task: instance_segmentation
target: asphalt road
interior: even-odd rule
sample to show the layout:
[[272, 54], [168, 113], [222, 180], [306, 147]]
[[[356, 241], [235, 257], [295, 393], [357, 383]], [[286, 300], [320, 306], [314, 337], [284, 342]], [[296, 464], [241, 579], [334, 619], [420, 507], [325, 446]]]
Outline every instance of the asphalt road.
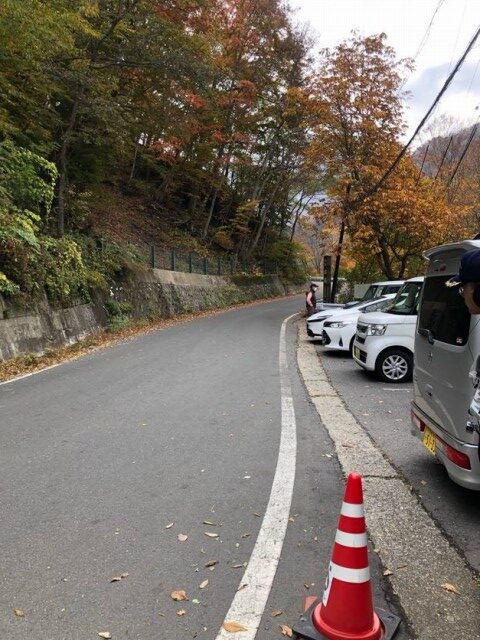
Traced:
[[[254, 545], [270, 493], [278, 455], [280, 429], [279, 334], [283, 319], [302, 308], [303, 298], [292, 298], [236, 310], [158, 331], [27, 378], [0, 386], [1, 443], [0, 456], [0, 639], [87, 640], [109, 630], [114, 640], [154, 637], [175, 640], [198, 637], [214, 640], [237, 590]], [[290, 624], [297, 618], [303, 596], [316, 592], [321, 595], [343, 493], [343, 479], [329, 439], [305, 393], [295, 365], [295, 329], [291, 324], [287, 330], [288, 358], [297, 424], [297, 472], [289, 523], [277, 573], [257, 637], [262, 640], [280, 638], [279, 624]], [[377, 605], [393, 609], [376, 556], [371, 554]], [[184, 588], [190, 600], [174, 603], [169, 593]], [[16, 617], [14, 609], [23, 609], [26, 617]], [[179, 533], [189, 536], [184, 542], [178, 540]], [[113, 584], [111, 578], [129, 573]], [[205, 532], [218, 534], [218, 538], [206, 537]], [[213, 570], [204, 565], [216, 560]]]
[[323, 364], [332, 383], [351, 411], [409, 483], [420, 497], [422, 504], [474, 570], [480, 573], [480, 546], [479, 542], [480, 520], [480, 492], [474, 492], [458, 486], [450, 480], [444, 468], [425, 450], [420, 440], [410, 434], [410, 406], [413, 390], [413, 384], [390, 385], [379, 382], [373, 375], [361, 369], [348, 355], [326, 350], [319, 346]]

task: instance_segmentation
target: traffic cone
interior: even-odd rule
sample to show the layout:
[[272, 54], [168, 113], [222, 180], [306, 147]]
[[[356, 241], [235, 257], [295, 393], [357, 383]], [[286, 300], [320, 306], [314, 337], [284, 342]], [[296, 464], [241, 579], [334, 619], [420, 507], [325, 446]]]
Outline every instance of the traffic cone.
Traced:
[[363, 500], [362, 479], [359, 473], [352, 473], [348, 476], [346, 488], [322, 601], [310, 602], [305, 605], [308, 609], [294, 628], [298, 637], [313, 640], [390, 640], [396, 633], [400, 620], [392, 614], [380, 610], [374, 611], [370, 574]]

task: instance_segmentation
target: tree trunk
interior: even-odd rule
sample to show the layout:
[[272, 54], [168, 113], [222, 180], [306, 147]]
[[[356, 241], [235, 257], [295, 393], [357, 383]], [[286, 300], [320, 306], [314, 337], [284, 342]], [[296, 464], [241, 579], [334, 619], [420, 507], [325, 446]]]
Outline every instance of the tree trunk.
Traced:
[[68, 152], [71, 138], [75, 128], [77, 119], [78, 111], [84, 96], [85, 91], [85, 87], [82, 83], [77, 90], [72, 107], [67, 127], [63, 135], [58, 157], [59, 173], [57, 191], [56, 217], [57, 237], [63, 237], [65, 230], [65, 211], [68, 164]]
[[215, 206], [218, 193], [218, 189], [216, 189], [212, 198], [212, 201], [210, 205], [208, 214], [206, 222], [203, 230], [202, 237], [204, 240], [206, 238], [213, 215], [214, 208]]
[[336, 256], [335, 263], [333, 278], [331, 294], [331, 298], [330, 302], [334, 302], [337, 291], [338, 285], [339, 270], [343, 245], [345, 229], [345, 220], [342, 220], [339, 237], [338, 251]]

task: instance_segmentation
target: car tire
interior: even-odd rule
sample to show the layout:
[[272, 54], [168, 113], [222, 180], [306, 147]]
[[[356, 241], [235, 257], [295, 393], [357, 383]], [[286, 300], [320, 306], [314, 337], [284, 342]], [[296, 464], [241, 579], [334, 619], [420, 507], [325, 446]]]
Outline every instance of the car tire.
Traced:
[[355, 338], [355, 334], [350, 341], [349, 350], [349, 354], [352, 358], [353, 354], [353, 350]]
[[406, 350], [399, 348], [392, 348], [386, 350], [379, 355], [376, 362], [375, 369], [376, 375], [381, 381], [392, 384], [398, 384], [407, 382], [412, 380], [413, 368], [413, 357], [411, 353]]

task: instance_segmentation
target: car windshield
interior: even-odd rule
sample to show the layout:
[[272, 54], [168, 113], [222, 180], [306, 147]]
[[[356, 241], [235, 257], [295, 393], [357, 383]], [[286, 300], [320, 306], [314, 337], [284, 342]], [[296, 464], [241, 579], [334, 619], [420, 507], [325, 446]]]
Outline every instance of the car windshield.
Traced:
[[385, 311], [388, 313], [402, 315], [417, 315], [418, 305], [423, 283], [421, 282], [408, 282], [399, 291], [390, 308]]
[[359, 306], [364, 301], [353, 301], [355, 302], [350, 302], [343, 305], [343, 308], [346, 309], [351, 309]]
[[371, 285], [367, 290], [362, 299], [361, 302], [365, 302], [373, 299], [378, 296], [376, 295], [379, 288], [379, 286], [377, 285]]

